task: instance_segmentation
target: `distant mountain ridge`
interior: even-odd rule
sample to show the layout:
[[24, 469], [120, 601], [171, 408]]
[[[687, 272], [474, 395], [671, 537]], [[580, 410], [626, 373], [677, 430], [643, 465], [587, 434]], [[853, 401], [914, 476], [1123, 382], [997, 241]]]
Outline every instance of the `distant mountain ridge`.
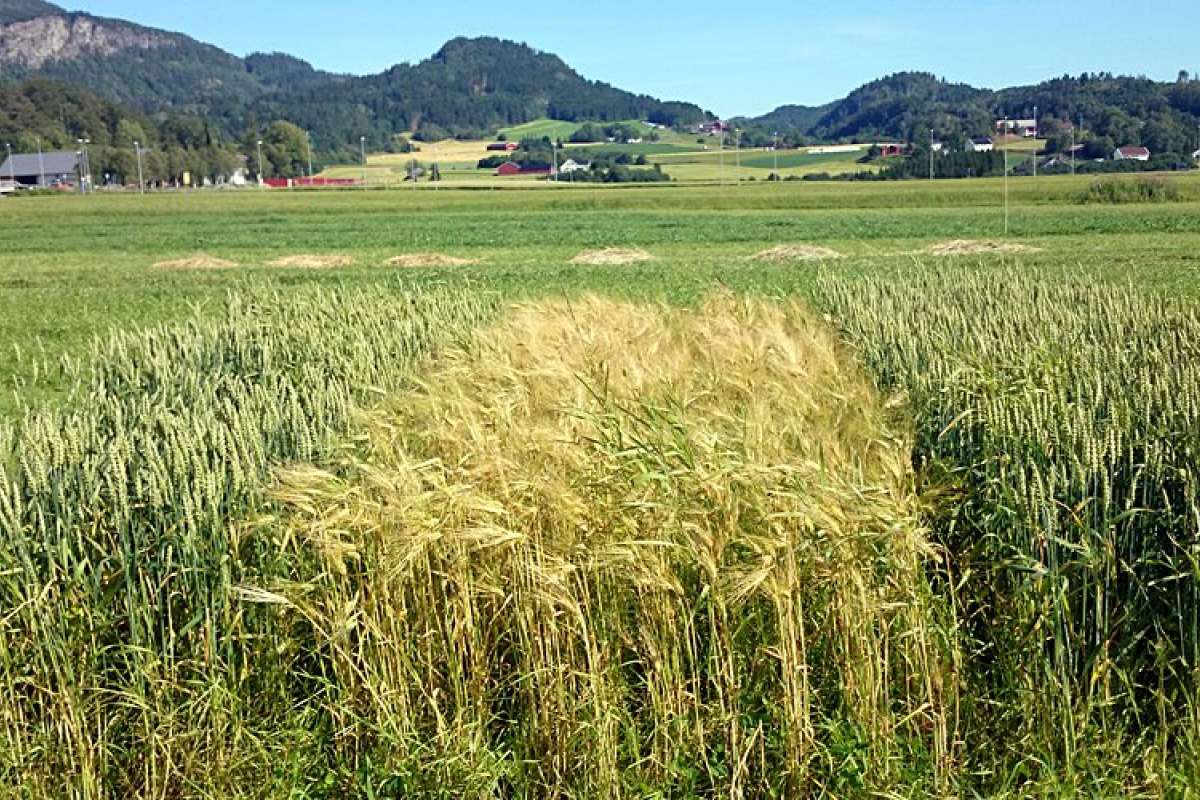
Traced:
[[[352, 157], [364, 135], [372, 148], [386, 149], [401, 135], [423, 138], [490, 136], [498, 129], [545, 117], [570, 121], [616, 121], [638, 118], [673, 126], [685, 126], [714, 118], [694, 103], [664, 101], [584, 78], [558, 57], [518, 43], [490, 37], [452, 39], [430, 57], [416, 64], [399, 64], [379, 74], [362, 76], [328, 73], [286, 53], [256, 53], [242, 58], [182, 34], [62, 9], [42, 0], [0, 0], [0, 83], [40, 78], [91, 91], [103, 99], [160, 120], [171, 114], [198, 117], [222, 140], [253, 141], [273, 120], [287, 120], [310, 132], [316, 150], [340, 157]], [[758, 118], [738, 118], [738, 125], [757, 134], [742, 140], [767, 144], [775, 133], [790, 134], [789, 141], [927, 141], [930, 135], [949, 140], [992, 133], [999, 116], [1038, 117], [1049, 136], [1060, 135], [1083, 115], [1088, 132], [1120, 144], [1145, 144], [1158, 152], [1191, 153], [1200, 143], [1189, 144], [1200, 120], [1200, 81], [1183, 72], [1174, 84], [1102, 73], [1060, 77], [1037, 85], [992, 91], [952, 82], [922, 72], [902, 72], [868, 83], [842, 99], [817, 107], [787, 105]]]
[[120, 20], [70, 12], [40, 0], [0, 0], [0, 81], [40, 77], [82, 87], [148, 114], [169, 111], [203, 115], [234, 137], [274, 119], [286, 119], [312, 131], [314, 137], [328, 148], [355, 143], [365, 134], [377, 147], [397, 134], [478, 135], [545, 116], [571, 120], [612, 121], [637, 117], [670, 124], [698, 121], [710, 116], [693, 103], [663, 101], [583, 78], [558, 57], [517, 43], [489, 37], [451, 40], [432, 57], [414, 65], [400, 64], [378, 75], [352, 76], [323, 72], [287, 54], [253, 54], [243, 59], [187, 36]]
[[1142, 77], [1115, 76], [1107, 73], [1066, 76], [1030, 86], [991, 90], [946, 81], [928, 73], [904, 72], [873, 81], [855, 90], [844, 99], [819, 108], [787, 105], [760, 117], [745, 119], [745, 125], [794, 133], [819, 141], [870, 141], [887, 139], [921, 143], [928, 140], [931, 132], [938, 140], [995, 134], [996, 119], [1037, 117], [1043, 133], [1050, 137], [1066, 135], [1082, 119], [1088, 133], [1121, 144], [1144, 144], [1161, 153], [1191, 154], [1200, 144], [1195, 141], [1200, 120], [1200, 80], [1182, 71], [1175, 82], [1158, 82]]

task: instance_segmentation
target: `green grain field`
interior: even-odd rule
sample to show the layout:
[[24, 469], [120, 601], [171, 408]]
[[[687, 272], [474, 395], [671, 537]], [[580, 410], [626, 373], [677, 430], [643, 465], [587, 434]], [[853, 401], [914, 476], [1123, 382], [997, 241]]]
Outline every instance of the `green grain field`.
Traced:
[[[371, 798], [1194, 797], [1200, 769], [1200, 178], [1178, 174], [1156, 193], [1094, 190], [1095, 177], [1012, 178], [1006, 236], [1003, 180], [588, 187], [524, 183], [316, 192], [261, 191], [0, 199], [0, 797]], [[792, 171], [830, 163], [789, 154]], [[1164, 202], [1095, 203], [1097, 196]]]

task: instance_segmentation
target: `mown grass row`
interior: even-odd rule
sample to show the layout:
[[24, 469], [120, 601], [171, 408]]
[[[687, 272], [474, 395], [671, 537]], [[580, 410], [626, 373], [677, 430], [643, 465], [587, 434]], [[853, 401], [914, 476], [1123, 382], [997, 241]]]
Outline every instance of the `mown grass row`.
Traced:
[[973, 648], [967, 752], [1002, 754], [989, 766], [1018, 785], [1063, 783], [1080, 791], [1169, 793], [1200, 779], [1200, 368], [1200, 310], [1193, 304], [1092, 282], [1083, 274], [1047, 280], [1018, 269], [996, 267], [914, 268], [856, 279], [827, 273], [818, 281], [818, 297], [883, 388], [906, 396], [916, 427], [916, 456], [932, 488], [943, 496], [938, 530], [953, 560], [946, 591], [955, 590], [964, 610], [964, 643]]
[[240, 603], [237, 588], [246, 578], [274, 568], [258, 547], [241, 541], [238, 524], [252, 509], [273, 464], [316, 457], [345, 429], [356, 401], [397, 388], [431, 346], [484, 319], [495, 309], [488, 296], [442, 292], [409, 293], [383, 284], [372, 289], [235, 295], [220, 318], [118, 335], [98, 345], [86, 368], [73, 367], [77, 388], [71, 411], [29, 413], [19, 422], [0, 426], [0, 724], [0, 783], [15, 796], [97, 797], [186, 795], [189, 776], [236, 765], [203, 762], [215, 755], [259, 764], [272, 727], [294, 730], [271, 684], [279, 675], [258, 671], [254, 606]]

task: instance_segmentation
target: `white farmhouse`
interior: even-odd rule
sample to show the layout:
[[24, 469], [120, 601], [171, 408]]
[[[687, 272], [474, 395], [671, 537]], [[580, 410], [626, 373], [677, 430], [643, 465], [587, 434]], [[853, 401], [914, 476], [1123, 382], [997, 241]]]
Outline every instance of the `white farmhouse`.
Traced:
[[966, 148], [968, 152], [980, 153], [993, 151], [995, 146], [993, 140], [987, 137], [977, 137], [968, 141]]
[[583, 171], [591, 170], [591, 164], [587, 162], [578, 162], [573, 159], [569, 159], [559, 167], [559, 172], [563, 174], [568, 174]]
[[1131, 160], [1146, 162], [1150, 160], [1151, 154], [1150, 150], [1144, 147], [1120, 147], [1113, 153], [1112, 160], [1116, 161]]

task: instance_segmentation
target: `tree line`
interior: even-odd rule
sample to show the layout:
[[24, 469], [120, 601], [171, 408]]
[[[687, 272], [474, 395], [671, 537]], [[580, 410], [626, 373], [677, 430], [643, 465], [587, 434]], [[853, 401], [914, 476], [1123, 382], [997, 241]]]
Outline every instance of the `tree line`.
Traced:
[[1051, 153], [1067, 150], [1072, 140], [1089, 146], [1089, 157], [1108, 157], [1117, 146], [1145, 146], [1158, 155], [1190, 156], [1200, 145], [1200, 78], [1183, 71], [1174, 82], [1159, 82], [1143, 77], [1116, 76], [1110, 73], [1086, 73], [1076, 76], [1064, 76], [1032, 86], [991, 91], [947, 82], [927, 73], [900, 73], [866, 84], [842, 100], [821, 109], [783, 109], [758, 119], [744, 121], [743, 139], [761, 141], [769, 126], [795, 122], [788, 132], [821, 141], [871, 141], [890, 140], [921, 144], [933, 138], [948, 143], [960, 143], [974, 136], [995, 136], [997, 119], [1035, 119]]
[[278, 120], [260, 129], [250, 128], [239, 137], [226, 136], [218, 127], [199, 116], [178, 113], [152, 116], [101, 98], [84, 89], [35, 78], [18, 84], [0, 84], [0, 144], [9, 144], [15, 153], [79, 151], [85, 139], [95, 183], [129, 184], [138, 180], [138, 146], [142, 151], [142, 177], [150, 184], [182, 184], [186, 173], [195, 182], [222, 180], [244, 167], [251, 176], [259, 174], [258, 141], [262, 141], [262, 174], [266, 177], [295, 177], [322, 169], [325, 162], [319, 152], [310, 149], [307, 133], [292, 123]]

